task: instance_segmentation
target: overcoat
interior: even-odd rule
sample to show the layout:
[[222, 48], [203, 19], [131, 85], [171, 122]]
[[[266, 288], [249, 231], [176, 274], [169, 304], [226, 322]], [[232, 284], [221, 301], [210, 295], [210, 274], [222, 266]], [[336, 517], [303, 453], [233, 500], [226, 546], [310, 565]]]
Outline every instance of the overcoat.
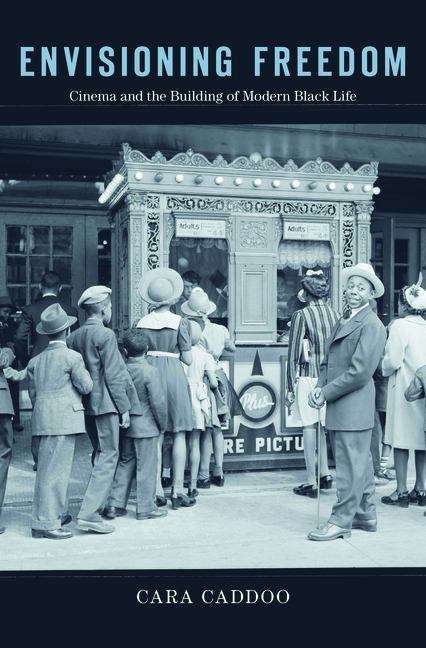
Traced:
[[418, 368], [426, 364], [426, 321], [419, 315], [409, 315], [395, 320], [390, 327], [388, 339], [385, 348], [385, 353], [382, 363], [382, 372], [384, 376], [389, 376], [385, 436], [385, 443], [397, 448], [425, 450], [424, 419], [425, 401], [423, 399], [410, 402], [406, 400], [405, 393]]
[[85, 433], [84, 409], [81, 395], [90, 393], [93, 383], [89, 373], [85, 368], [82, 356], [58, 341], [49, 344], [43, 352], [30, 360], [27, 369], [27, 374], [29, 382], [29, 394], [33, 407], [31, 426], [33, 436], [52, 436]]
[[116, 413], [122, 414], [131, 410], [135, 413], [141, 413], [140, 405], [135, 388], [129, 374], [122, 356], [119, 351], [116, 336], [112, 330], [104, 326], [102, 322], [95, 318], [88, 318], [84, 324], [67, 338], [68, 347], [80, 353], [93, 381], [93, 389], [87, 398], [83, 400], [88, 415], [97, 415]]
[[320, 374], [317, 386], [322, 387], [327, 406], [325, 427], [330, 430], [357, 431], [372, 429], [374, 424], [375, 402], [375, 391], [373, 375], [381, 359], [386, 341], [386, 329], [368, 305], [356, 314], [347, 322], [337, 322], [326, 344], [325, 356], [320, 369]]
[[3, 373], [3, 369], [11, 365], [15, 357], [11, 349], [7, 347], [3, 348], [0, 348], [0, 414], [14, 415], [14, 411], [8, 383]]

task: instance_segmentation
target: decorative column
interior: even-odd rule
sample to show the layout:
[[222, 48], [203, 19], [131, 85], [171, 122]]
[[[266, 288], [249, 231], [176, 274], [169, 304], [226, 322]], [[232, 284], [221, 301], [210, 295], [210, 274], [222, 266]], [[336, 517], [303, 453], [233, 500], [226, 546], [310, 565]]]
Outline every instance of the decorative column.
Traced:
[[137, 292], [137, 287], [142, 276], [145, 264], [146, 255], [145, 251], [147, 246], [147, 229], [146, 225], [147, 219], [146, 209], [147, 199], [146, 193], [133, 191], [126, 195], [125, 199], [128, 213], [128, 276], [129, 286], [127, 298], [127, 305], [125, 301], [126, 297], [125, 294], [119, 296], [124, 300], [123, 308], [128, 314], [127, 323], [125, 316], [123, 320], [123, 327], [131, 326], [135, 320], [140, 318], [146, 313], [146, 309]]
[[357, 221], [357, 262], [363, 262], [370, 263], [371, 259], [371, 241], [370, 226], [371, 216], [374, 206], [372, 201], [360, 201], [355, 203], [355, 210]]

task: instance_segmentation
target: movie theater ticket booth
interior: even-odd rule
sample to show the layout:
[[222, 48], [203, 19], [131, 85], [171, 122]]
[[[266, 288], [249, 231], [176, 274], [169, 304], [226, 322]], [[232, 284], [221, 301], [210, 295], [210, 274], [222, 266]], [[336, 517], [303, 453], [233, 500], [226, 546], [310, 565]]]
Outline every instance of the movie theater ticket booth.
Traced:
[[236, 353], [222, 356], [223, 365], [240, 399], [244, 413], [233, 420], [225, 435], [226, 466], [227, 470], [278, 467], [301, 464], [303, 450], [300, 421], [294, 411], [288, 412], [285, 403], [289, 321], [292, 314], [300, 305], [296, 298], [302, 275], [309, 268], [322, 268], [331, 279], [331, 304], [338, 309], [342, 306], [341, 272], [343, 268], [370, 259], [370, 219], [373, 209], [372, 197], [378, 169], [377, 163], [371, 162], [355, 170], [347, 163], [340, 169], [319, 159], [298, 166], [290, 159], [285, 165], [257, 153], [228, 162], [221, 156], [212, 161], [190, 150], [168, 160], [159, 151], [151, 159], [124, 143], [121, 158], [115, 163], [100, 200], [108, 205], [112, 224], [116, 233], [113, 283], [118, 296], [115, 316], [119, 332], [146, 313], [146, 305], [139, 299], [136, 287], [144, 271], [161, 266], [172, 267], [204, 288], [218, 307], [211, 319], [228, 327], [237, 347]]

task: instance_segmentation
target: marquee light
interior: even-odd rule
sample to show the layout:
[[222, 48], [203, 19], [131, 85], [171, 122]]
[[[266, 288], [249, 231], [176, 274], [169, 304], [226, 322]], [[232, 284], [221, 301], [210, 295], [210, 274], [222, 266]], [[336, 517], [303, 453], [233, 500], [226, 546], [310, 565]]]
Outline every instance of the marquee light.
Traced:
[[381, 191], [380, 187], [374, 187], [373, 189], [373, 193], [374, 195], [378, 195], [382, 192]]
[[136, 171], [135, 174], [135, 178], [137, 181], [141, 181], [143, 178], [143, 172], [141, 171]]
[[281, 182], [279, 179], [276, 179], [272, 180], [272, 185], [274, 188], [278, 188], [280, 186]]
[[215, 184], [219, 185], [223, 184], [224, 178], [221, 176], [216, 176], [215, 179]]
[[296, 189], [300, 187], [300, 181], [297, 179], [293, 179], [290, 184], [291, 188]]
[[159, 183], [160, 182], [162, 181], [164, 177], [162, 173], [160, 172], [159, 172], [155, 174], [154, 178], [155, 182]]
[[195, 184], [200, 185], [204, 180], [203, 176], [199, 175], [197, 175], [194, 179]]
[[242, 183], [242, 178], [238, 177], [237, 176], [234, 180], [234, 184], [237, 186], [240, 186]]
[[351, 191], [355, 188], [354, 187], [353, 183], [349, 182], [344, 185], [345, 192], [346, 191]]
[[98, 203], [102, 204], [106, 203], [119, 186], [123, 183], [125, 178], [122, 174], [118, 173], [114, 177], [109, 183], [101, 195], [98, 199]]
[[184, 175], [182, 174], [178, 174], [175, 176], [175, 180], [177, 183], [181, 183], [184, 179]]
[[372, 191], [372, 189], [373, 189], [371, 184], [365, 184], [364, 186], [363, 184], [362, 190], [366, 193], [368, 193]]
[[335, 190], [336, 186], [336, 183], [334, 182], [329, 182], [328, 184], [327, 182], [327, 186], [326, 184], [328, 190], [331, 191]]
[[261, 186], [262, 184], [262, 180], [259, 178], [257, 178], [253, 180], [253, 184], [256, 188]]
[[310, 182], [308, 186], [310, 190], [315, 190], [317, 188], [318, 184], [316, 181], [311, 181], [313, 182]]

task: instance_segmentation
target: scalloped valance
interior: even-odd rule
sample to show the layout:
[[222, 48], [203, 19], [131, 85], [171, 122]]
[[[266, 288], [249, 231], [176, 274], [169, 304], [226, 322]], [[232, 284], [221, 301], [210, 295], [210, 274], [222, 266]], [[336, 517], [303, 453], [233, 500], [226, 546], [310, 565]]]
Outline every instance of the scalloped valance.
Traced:
[[312, 269], [316, 267], [325, 268], [330, 267], [332, 257], [330, 244], [326, 242], [314, 241], [284, 241], [280, 243], [278, 255], [278, 264], [283, 268], [287, 267], [294, 270], [298, 270], [303, 267]]

